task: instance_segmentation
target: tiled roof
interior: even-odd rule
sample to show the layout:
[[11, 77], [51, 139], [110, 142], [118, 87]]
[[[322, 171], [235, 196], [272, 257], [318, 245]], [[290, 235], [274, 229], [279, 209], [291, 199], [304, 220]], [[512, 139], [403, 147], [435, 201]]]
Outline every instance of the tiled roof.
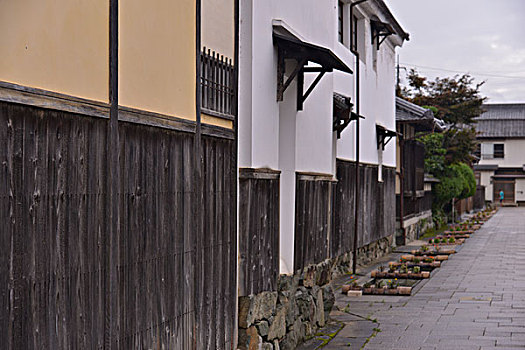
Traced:
[[428, 120], [432, 121], [434, 118], [432, 111], [419, 106], [396, 96], [396, 121], [415, 121]]
[[487, 104], [483, 105], [484, 112], [480, 117], [476, 118], [476, 129], [480, 138], [518, 138], [525, 137], [525, 103], [521, 104]]

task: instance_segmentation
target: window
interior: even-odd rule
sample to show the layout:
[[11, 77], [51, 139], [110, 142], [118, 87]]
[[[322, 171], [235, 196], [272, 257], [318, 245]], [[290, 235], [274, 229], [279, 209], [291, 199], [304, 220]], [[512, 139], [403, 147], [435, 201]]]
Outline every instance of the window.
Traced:
[[358, 49], [358, 19], [354, 14], [352, 17], [352, 33], [351, 44], [351, 48], [353, 51], [357, 51]]
[[481, 145], [479, 142], [476, 146], [476, 148], [474, 152], [474, 156], [478, 159], [477, 160], [481, 159]]
[[494, 158], [504, 158], [504, 144], [494, 144]]
[[342, 1], [338, 1], [338, 36], [339, 42], [343, 43], [344, 41], [344, 34], [343, 36], [344, 28], [343, 15], [344, 5]]

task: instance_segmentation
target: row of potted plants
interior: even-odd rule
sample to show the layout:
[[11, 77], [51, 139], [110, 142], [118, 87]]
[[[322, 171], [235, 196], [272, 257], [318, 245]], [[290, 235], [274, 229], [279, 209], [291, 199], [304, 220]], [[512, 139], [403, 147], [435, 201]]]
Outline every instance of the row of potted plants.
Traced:
[[431, 270], [441, 267], [441, 262], [447, 260], [450, 255], [456, 253], [455, 249], [449, 248], [446, 246], [454, 246], [463, 244], [473, 233], [481, 227], [483, 223], [491, 217], [495, 213], [495, 209], [490, 209], [480, 212], [470, 219], [462, 223], [450, 225], [448, 230], [444, 231], [444, 235], [440, 235], [430, 239], [428, 244], [421, 246], [419, 249], [411, 251], [411, 254], [402, 255], [399, 261], [393, 261], [388, 263], [388, 269], [382, 265], [377, 269], [371, 272], [371, 276], [373, 280], [366, 283], [361, 286], [354, 280], [350, 284], [342, 286], [342, 293], [349, 295], [360, 295], [364, 294], [381, 295], [411, 295], [412, 287], [408, 282], [412, 280], [419, 280], [429, 278]]

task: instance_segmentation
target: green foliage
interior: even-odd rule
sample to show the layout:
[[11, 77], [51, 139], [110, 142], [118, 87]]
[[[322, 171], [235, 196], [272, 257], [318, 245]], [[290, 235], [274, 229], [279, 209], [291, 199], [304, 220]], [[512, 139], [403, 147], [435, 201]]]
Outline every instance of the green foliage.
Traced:
[[473, 154], [476, 149], [478, 143], [476, 139], [476, 130], [472, 127], [464, 127], [460, 129], [455, 129], [453, 128], [448, 130], [443, 133], [443, 141], [442, 146], [446, 151], [445, 160], [446, 164], [465, 163], [471, 165], [474, 158], [473, 159]]
[[444, 135], [440, 133], [434, 133], [430, 134], [427, 134], [419, 137], [419, 141], [423, 143], [425, 148], [425, 158], [424, 162], [425, 172], [433, 175], [439, 178], [443, 173], [445, 169], [445, 156], [447, 152], [444, 146]]
[[473, 155], [477, 147], [476, 134], [474, 126], [474, 119], [483, 113], [482, 105], [486, 98], [480, 95], [480, 88], [484, 83], [475, 83], [473, 78], [467, 74], [445, 78], [437, 78], [433, 81], [429, 81], [426, 77], [420, 76], [414, 68], [408, 74], [408, 86], [398, 91], [401, 96], [418, 105], [433, 111], [434, 116], [445, 121], [449, 126], [442, 134], [434, 133], [418, 137], [425, 147], [425, 172], [430, 173], [441, 181], [434, 186], [433, 221], [437, 226], [441, 226], [445, 217], [444, 209], [446, 204], [451, 203], [452, 199], [462, 199], [474, 195], [476, 188], [476, 183], [474, 175], [470, 167], [474, 159]]
[[476, 181], [475, 176], [473, 171], [467, 164], [463, 163], [458, 163], [457, 166], [458, 166], [458, 170], [462, 175], [465, 181], [466, 185], [464, 189], [460, 198], [467, 198], [472, 196], [475, 194], [477, 185], [476, 186]]
[[463, 177], [459, 173], [456, 166], [447, 166], [442, 176], [439, 177], [440, 182], [434, 186], [434, 193], [435, 203], [437, 204], [438, 208], [442, 209], [445, 204], [450, 202], [453, 198], [457, 198], [461, 195], [463, 188], [464, 184]]
[[485, 82], [475, 83], [473, 78], [467, 74], [444, 78], [437, 78], [433, 81], [427, 81], [427, 77], [421, 77], [415, 69], [411, 69], [408, 74], [408, 86], [399, 91], [402, 96], [409, 99], [414, 103], [421, 106], [431, 106], [436, 109], [435, 116], [454, 126], [465, 124], [469, 125], [473, 123], [473, 118], [477, 117], [483, 112], [482, 105], [486, 98], [480, 96], [480, 88]]
[[475, 194], [476, 188], [476, 182], [474, 174], [471, 168], [464, 163], [458, 163], [447, 166], [443, 174], [440, 178], [440, 182], [434, 186], [435, 203], [438, 209], [443, 209], [444, 205], [450, 202], [453, 198], [458, 199], [462, 199], [467, 198]]

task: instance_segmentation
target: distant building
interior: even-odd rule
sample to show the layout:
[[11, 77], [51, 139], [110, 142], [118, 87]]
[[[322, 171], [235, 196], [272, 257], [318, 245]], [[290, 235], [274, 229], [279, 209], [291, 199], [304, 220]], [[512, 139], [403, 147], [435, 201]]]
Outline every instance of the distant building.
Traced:
[[420, 233], [427, 229], [432, 223], [432, 182], [439, 181], [429, 175], [424, 175], [424, 159], [425, 149], [423, 144], [416, 139], [416, 133], [440, 131], [443, 129], [431, 110], [423, 108], [401, 98], [396, 97], [396, 130], [398, 134], [397, 141], [397, 165], [396, 192], [396, 207], [397, 227], [399, 231], [397, 238], [399, 244], [417, 239]]
[[480, 143], [479, 162], [474, 168], [478, 184], [486, 186], [485, 201], [498, 203], [500, 190], [504, 191], [504, 204], [510, 205], [525, 204], [525, 103], [518, 104], [487, 104], [482, 107], [486, 110], [480, 117], [476, 118], [477, 124], [478, 139]]

